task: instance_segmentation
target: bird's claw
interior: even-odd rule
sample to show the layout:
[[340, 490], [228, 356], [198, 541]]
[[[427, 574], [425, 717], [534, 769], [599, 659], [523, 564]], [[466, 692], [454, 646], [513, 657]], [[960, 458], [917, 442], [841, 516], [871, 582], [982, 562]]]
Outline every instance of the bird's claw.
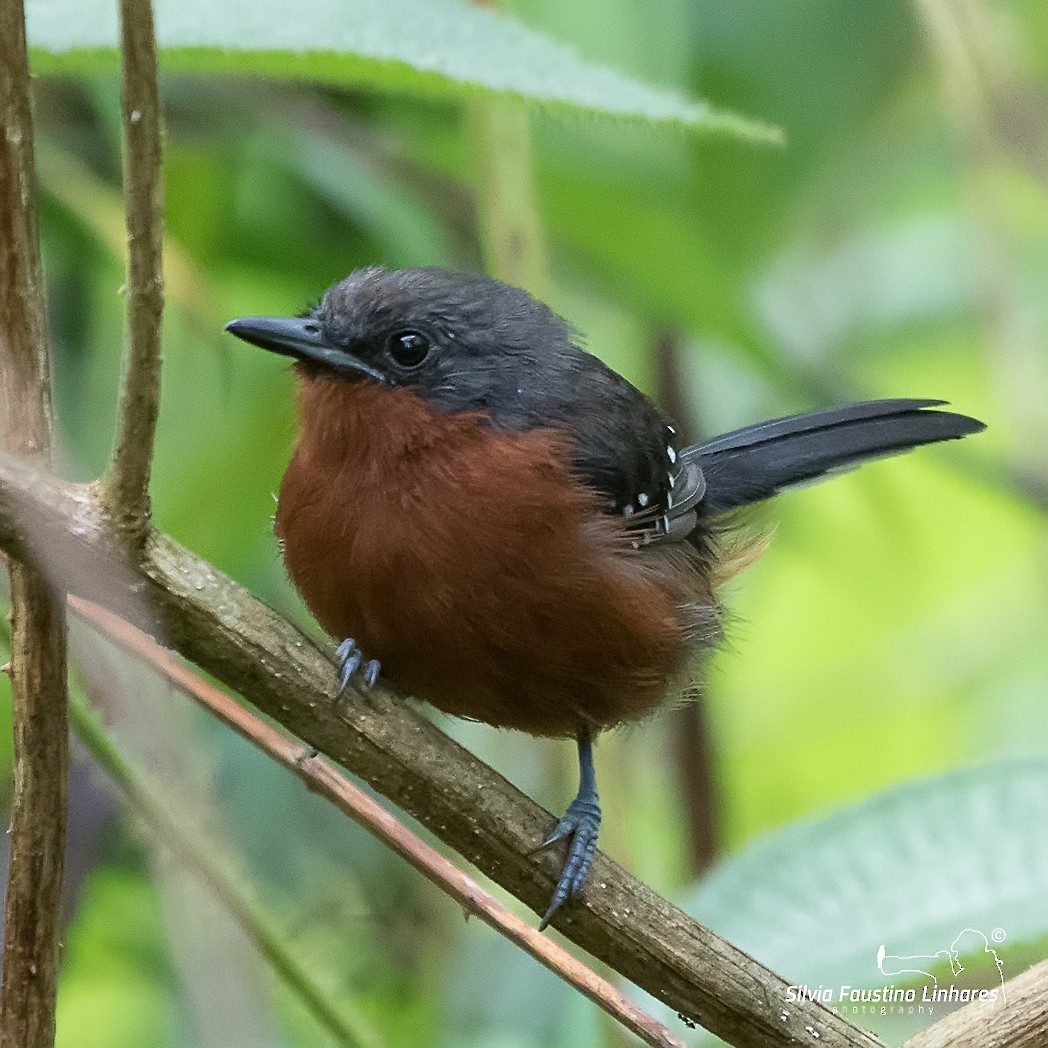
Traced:
[[370, 690], [376, 682], [381, 669], [380, 661], [374, 659], [366, 660], [363, 653], [353, 638], [347, 638], [338, 645], [336, 650], [339, 672], [339, 684], [337, 696], [341, 697], [349, 686], [355, 676], [359, 676], [359, 684], [365, 690]]
[[568, 899], [577, 896], [589, 872], [598, 837], [601, 818], [601, 812], [595, 793], [580, 793], [571, 804], [553, 831], [534, 851], [540, 851], [564, 839], [571, 838], [566, 858], [552, 898], [539, 926], [540, 931], [545, 929], [560, 906]]

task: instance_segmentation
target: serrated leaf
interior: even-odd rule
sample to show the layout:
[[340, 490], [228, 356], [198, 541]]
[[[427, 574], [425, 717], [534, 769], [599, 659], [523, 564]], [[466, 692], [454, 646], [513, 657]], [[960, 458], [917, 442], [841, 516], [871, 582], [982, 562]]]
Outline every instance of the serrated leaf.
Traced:
[[1007, 959], [1007, 944], [1032, 943], [1048, 933], [1048, 839], [1042, 830], [1048, 819], [1048, 762], [1030, 760], [950, 773], [933, 780], [910, 783], [818, 821], [804, 821], [767, 836], [716, 869], [683, 904], [688, 912], [795, 983], [878, 985], [885, 981], [876, 959], [881, 944], [892, 955], [936, 953], [969, 927], [1003, 944], [1001, 954]]
[[[232, 72], [298, 78], [442, 97], [488, 92], [515, 97], [549, 108], [627, 118], [693, 130], [723, 132], [756, 142], [781, 142], [779, 130], [641, 81], [583, 58], [573, 49], [488, 9], [442, 0], [302, 0], [290, 15], [286, 5], [244, 0], [158, 0], [156, 22], [163, 67], [215, 73]], [[107, 62], [117, 39], [116, 5], [108, 0], [28, 0], [27, 11], [28, 32], [37, 70], [63, 72]]]
[[[1031, 946], [1042, 945], [1048, 926], [1048, 846], [1041, 829], [1048, 814], [1048, 761], [1027, 761], [992, 765], [907, 784], [822, 819], [802, 820], [759, 839], [738, 855], [718, 865], [681, 904], [684, 910], [815, 998], [876, 1032], [891, 1030], [893, 1042], [941, 1016], [946, 1006], [874, 1010], [848, 1014], [850, 994], [872, 989], [914, 987], [915, 1002], [952, 984], [951, 963], [959, 963], [957, 981], [976, 990], [996, 991], [1031, 962]], [[672, 1014], [659, 1002], [640, 993], [642, 1004], [680, 1033]], [[683, 1035], [690, 1045], [721, 1044], [711, 1033], [699, 1029]], [[789, 1010], [789, 997], [778, 1003]]]

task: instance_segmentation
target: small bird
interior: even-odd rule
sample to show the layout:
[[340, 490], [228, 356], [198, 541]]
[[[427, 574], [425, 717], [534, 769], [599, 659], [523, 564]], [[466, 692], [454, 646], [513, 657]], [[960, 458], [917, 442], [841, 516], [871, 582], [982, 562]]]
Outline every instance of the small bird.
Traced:
[[673, 426], [642, 392], [578, 344], [568, 323], [524, 291], [489, 278], [430, 268], [391, 270], [376, 267], [354, 271], [299, 317], [247, 317], [231, 321], [225, 329], [249, 343], [296, 359], [301, 432], [281, 487], [275, 522], [289, 576], [324, 629], [339, 641], [340, 693], [354, 680], [366, 690], [381, 673], [401, 692], [419, 696], [447, 713], [540, 736], [568, 736], [578, 741], [579, 792], [541, 849], [567, 839], [566, 861], [540, 928], [584, 885], [601, 820], [592, 756], [592, 739], [603, 729], [644, 716], [691, 680], [698, 656], [714, 647], [722, 631], [717, 586], [733, 570], [732, 511], [768, 498], [791, 486], [927, 443], [963, 437], [985, 428], [975, 419], [937, 409], [939, 400], [879, 400], [767, 421], [683, 448]]

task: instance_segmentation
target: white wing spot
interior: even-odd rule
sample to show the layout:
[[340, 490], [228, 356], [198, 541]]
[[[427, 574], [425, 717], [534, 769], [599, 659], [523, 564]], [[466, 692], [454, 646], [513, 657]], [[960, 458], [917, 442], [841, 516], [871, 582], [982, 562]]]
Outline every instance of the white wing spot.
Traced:
[[632, 505], [627, 504], [623, 510], [623, 515], [626, 517], [631, 517], [634, 513], [634, 509]]
[[642, 508], [647, 507], [649, 503], [649, 497], [646, 493], [642, 492], [637, 497], [637, 501], [638, 505]]
[[671, 446], [667, 446], [667, 455], [668, 459], [671, 464], [675, 464], [677, 460], [677, 455], [674, 448], [670, 445]]

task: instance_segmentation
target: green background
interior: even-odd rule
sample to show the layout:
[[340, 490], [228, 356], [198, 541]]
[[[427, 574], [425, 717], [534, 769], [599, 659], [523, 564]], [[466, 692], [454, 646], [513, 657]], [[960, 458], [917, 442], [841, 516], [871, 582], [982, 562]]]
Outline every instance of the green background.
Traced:
[[[372, 263], [483, 268], [494, 229], [478, 219], [475, 188], [484, 165], [529, 169], [521, 128], [529, 130], [536, 203], [515, 197], [516, 217], [541, 230], [549, 260], [541, 291], [586, 337], [586, 345], [660, 400], [694, 436], [854, 398], [936, 396], [987, 422], [987, 432], [960, 445], [923, 450], [781, 498], [754, 520], [775, 533], [763, 558], [728, 586], [729, 639], [710, 667], [704, 705], [712, 798], [697, 798], [680, 742], [696, 731], [696, 711], [669, 711], [599, 742], [605, 851], [790, 979], [809, 984], [881, 985], [875, 953], [933, 953], [968, 926], [997, 941], [1006, 977], [1048, 954], [1048, 857], [1043, 846], [1048, 739], [1048, 359], [1048, 10], [1041, 0], [792, 0], [515, 1], [510, 18], [448, 2], [160, 5], [167, 237], [164, 383], [153, 488], [156, 524], [315, 632], [283, 574], [270, 519], [295, 430], [293, 377], [285, 363], [221, 334], [234, 315], [296, 312], [353, 268]], [[323, 1028], [149, 824], [139, 821], [81, 749], [73, 773], [68, 914], [57, 1029], [61, 1046], [306, 1045], [616, 1046], [629, 1040], [584, 1001], [477, 922], [281, 771], [78, 626], [73, 649], [86, 670], [77, 679], [127, 762], [149, 780], [345, 1020], [341, 1042]], [[63, 472], [82, 480], [99, 474], [109, 454], [123, 331], [119, 75], [107, 5], [35, 2], [29, 5], [45, 269], [48, 275]], [[553, 811], [562, 810], [575, 784], [573, 747], [448, 721], [445, 727]], [[695, 809], [712, 806], [719, 869], [705, 880], [694, 857]], [[478, 111], [505, 113], [510, 148], [495, 155], [476, 135]], [[916, 1021], [891, 1017], [858, 1018], [897, 1039]]]

